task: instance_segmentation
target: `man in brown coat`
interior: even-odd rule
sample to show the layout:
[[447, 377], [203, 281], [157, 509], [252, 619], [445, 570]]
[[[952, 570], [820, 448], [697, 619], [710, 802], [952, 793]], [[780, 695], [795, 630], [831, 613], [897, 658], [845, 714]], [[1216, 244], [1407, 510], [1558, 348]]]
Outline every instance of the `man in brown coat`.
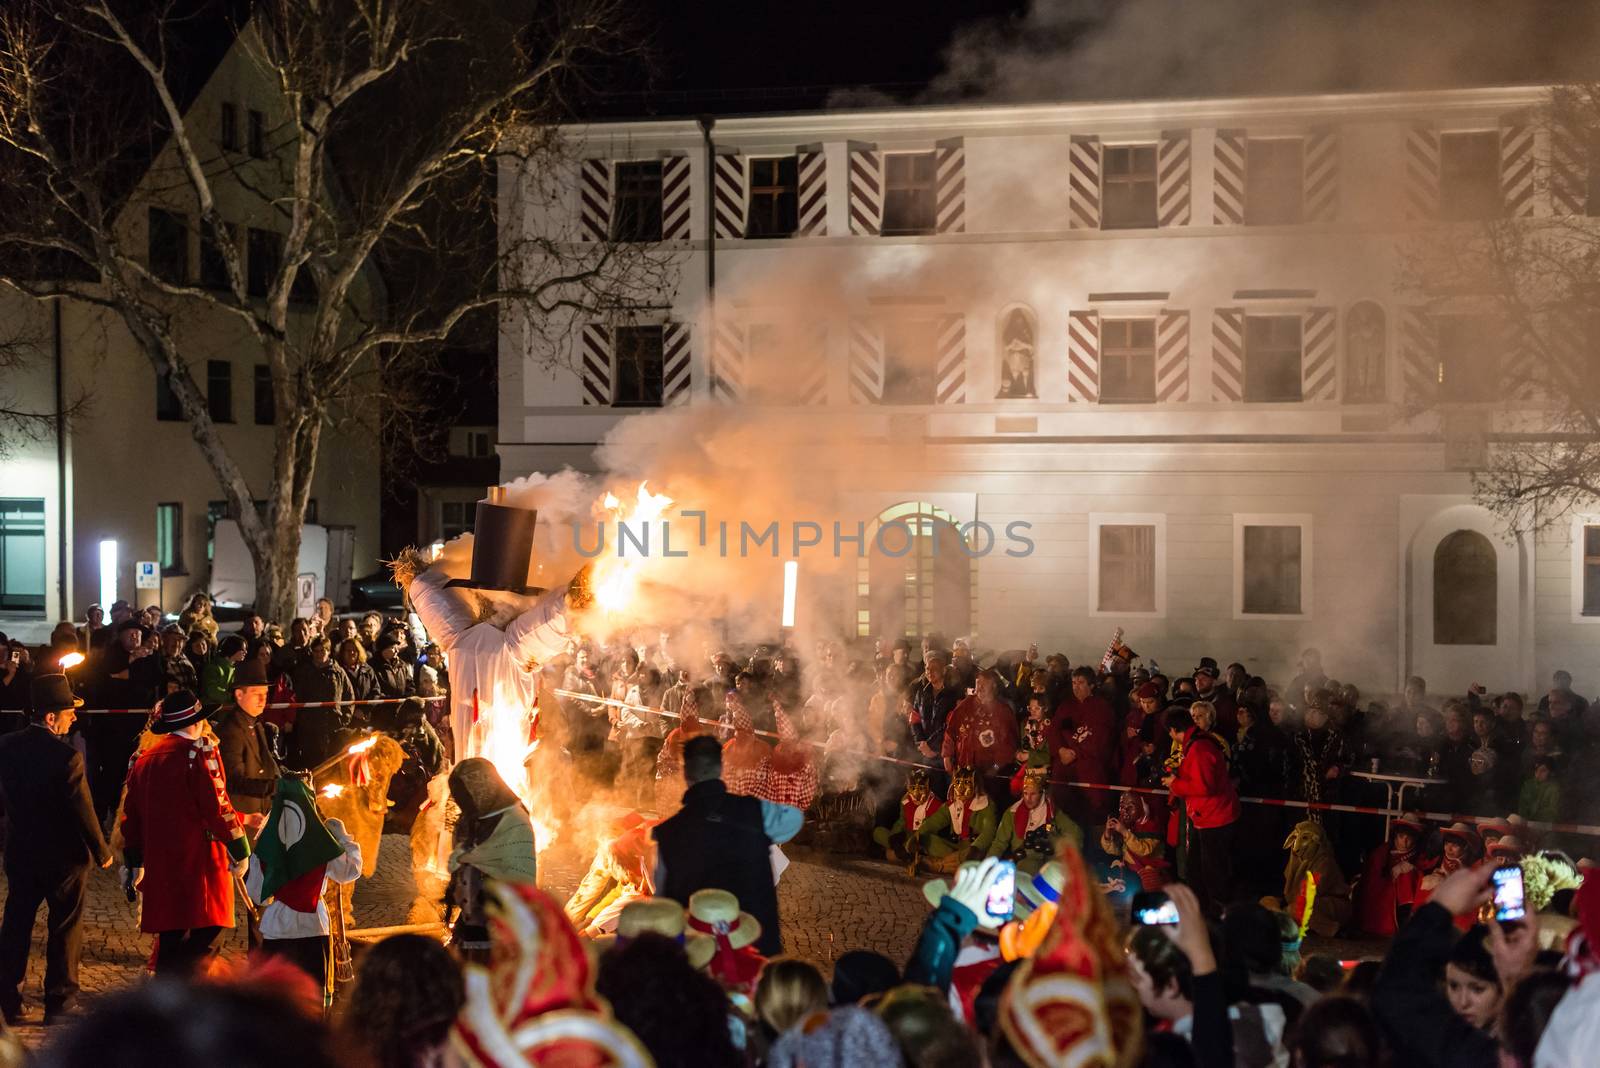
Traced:
[[267, 705], [268, 688], [264, 669], [258, 661], [246, 660], [236, 671], [230, 686], [232, 700], [219, 713], [214, 725], [229, 797], [242, 822], [252, 833], [263, 824], [270, 810], [280, 770], [266, 725], [261, 717]]

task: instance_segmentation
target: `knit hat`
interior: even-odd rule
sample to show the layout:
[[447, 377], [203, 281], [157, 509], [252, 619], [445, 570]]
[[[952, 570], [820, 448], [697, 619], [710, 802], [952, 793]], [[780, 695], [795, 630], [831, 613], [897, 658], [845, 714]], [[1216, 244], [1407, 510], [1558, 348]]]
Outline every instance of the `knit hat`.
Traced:
[[786, 1031], [770, 1048], [766, 1063], [773, 1068], [854, 1068], [860, 1065], [894, 1065], [902, 1063], [900, 1047], [886, 1025], [871, 1011], [854, 1006], [843, 1006], [826, 1013], [817, 1013]]
[[150, 729], [153, 734], [163, 734], [175, 732], [207, 718], [198, 698], [189, 690], [180, 689], [172, 692], [158, 702]]
[[489, 882], [489, 926], [493, 952], [489, 968], [469, 963], [464, 974], [466, 999], [451, 1035], [451, 1047], [463, 1064], [476, 1068], [532, 1068], [536, 1066], [602, 1065], [608, 1068], [646, 1068], [654, 1062], [632, 1033], [614, 1020], [609, 1005], [595, 992], [590, 961], [578, 936], [554, 899], [531, 885]]
[[1056, 921], [1032, 958], [1020, 962], [1003, 995], [999, 1022], [1014, 1051], [1032, 1068], [1052, 1068], [1063, 1065], [1127, 1068], [1140, 1060], [1143, 1025], [1141, 1006], [1126, 976], [1126, 965], [1109, 905], [1090, 876], [1080, 853], [1069, 844], [1063, 844], [1059, 857], [1066, 875]]

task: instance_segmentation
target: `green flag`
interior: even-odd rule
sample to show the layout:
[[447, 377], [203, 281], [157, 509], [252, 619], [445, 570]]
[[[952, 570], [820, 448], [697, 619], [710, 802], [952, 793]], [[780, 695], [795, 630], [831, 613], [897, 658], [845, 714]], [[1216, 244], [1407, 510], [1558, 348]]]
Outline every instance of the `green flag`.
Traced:
[[[345, 850], [323, 823], [317, 811], [313, 794], [305, 780], [285, 775], [278, 780], [272, 807], [267, 821], [255, 844], [254, 855], [259, 866], [260, 886], [250, 885], [251, 896], [260, 901], [270, 898], [283, 886], [342, 856]], [[256, 873], [252, 870], [252, 885]]]

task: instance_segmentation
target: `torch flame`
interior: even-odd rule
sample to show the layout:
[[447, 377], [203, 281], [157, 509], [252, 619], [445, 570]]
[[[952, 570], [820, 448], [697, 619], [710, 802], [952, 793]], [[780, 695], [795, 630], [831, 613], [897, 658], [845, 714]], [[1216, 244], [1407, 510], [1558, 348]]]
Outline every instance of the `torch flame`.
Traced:
[[537, 714], [536, 706], [530, 713], [518, 701], [504, 699], [497, 694], [496, 699], [482, 706], [478, 728], [481, 732], [478, 753], [493, 764], [500, 777], [523, 803], [534, 829], [536, 850], [542, 853], [553, 843], [561, 825], [550, 816], [548, 800], [535, 791], [527, 763], [539, 745], [536, 741], [530, 743], [531, 726]]
[[336, 798], [342, 795], [345, 789], [343, 785], [334, 783], [330, 783], [321, 788], [320, 792], [320, 796], [327, 798]]
[[[634, 566], [635, 558], [620, 556], [620, 547], [617, 555], [605, 557], [597, 566], [593, 586], [596, 603], [608, 613], [619, 611], [631, 601], [637, 580]], [[650, 493], [647, 482], [641, 482], [637, 488], [635, 502], [632, 508], [625, 508], [615, 495], [608, 491], [603, 500], [603, 506], [619, 525], [618, 537], [620, 541], [620, 524], [625, 523], [636, 530], [659, 520], [675, 502], [668, 495]]]
[[61, 656], [58, 663], [63, 671], [69, 670], [84, 662], [85, 656], [80, 652], [70, 652]]
[[376, 744], [379, 736], [375, 734], [362, 741], [357, 742], [348, 747], [346, 751], [346, 755], [353, 756], [366, 752], [373, 748]]

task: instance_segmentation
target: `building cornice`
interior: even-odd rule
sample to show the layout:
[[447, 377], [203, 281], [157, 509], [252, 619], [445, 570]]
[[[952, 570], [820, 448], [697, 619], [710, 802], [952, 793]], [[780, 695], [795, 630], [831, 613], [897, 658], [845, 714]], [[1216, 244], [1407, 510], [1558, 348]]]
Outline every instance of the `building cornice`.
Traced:
[[[802, 142], [819, 139], [947, 136], [961, 134], [997, 136], [1128, 127], [1198, 127], [1285, 123], [1368, 122], [1486, 116], [1538, 106], [1547, 100], [1553, 86], [1537, 85], [1440, 90], [1056, 104], [923, 106], [876, 110], [825, 111], [719, 118], [714, 125], [717, 140], [778, 138]], [[701, 128], [696, 120], [652, 120], [576, 124], [564, 128], [573, 139], [583, 141], [622, 138], [641, 142], [688, 147], [701, 141]]]

